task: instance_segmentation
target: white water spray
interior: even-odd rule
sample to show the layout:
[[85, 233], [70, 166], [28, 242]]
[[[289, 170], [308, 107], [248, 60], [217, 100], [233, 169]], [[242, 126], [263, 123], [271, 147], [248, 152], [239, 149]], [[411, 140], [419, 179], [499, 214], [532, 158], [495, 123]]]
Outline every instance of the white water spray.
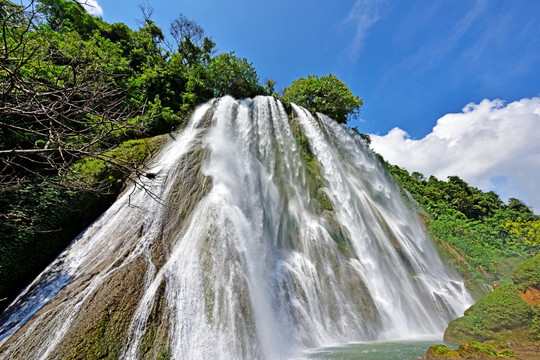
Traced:
[[[406, 206], [395, 184], [358, 135], [321, 114], [316, 118], [304, 109], [293, 105], [293, 116], [288, 116], [281, 103], [268, 96], [240, 101], [225, 96], [196, 110], [188, 127], [157, 156], [150, 171], [159, 175], [146, 183], [147, 190], [128, 190], [14, 301], [3, 316], [0, 331], [0, 356], [7, 358], [38, 359], [67, 356], [76, 351], [105, 351], [123, 359], [156, 358], [161, 355], [176, 359], [290, 359], [306, 348], [353, 341], [393, 340], [441, 334], [449, 320], [461, 315], [472, 302], [461, 280], [448, 275], [417, 215]], [[159, 196], [160, 202], [153, 200], [148, 191]]]

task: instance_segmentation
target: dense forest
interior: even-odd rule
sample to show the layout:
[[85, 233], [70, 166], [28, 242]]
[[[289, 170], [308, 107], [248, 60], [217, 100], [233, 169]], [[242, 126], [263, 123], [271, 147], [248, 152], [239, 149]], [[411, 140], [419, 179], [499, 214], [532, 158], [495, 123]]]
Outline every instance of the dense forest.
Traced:
[[[31, 1], [25, 6], [0, 0], [1, 35], [0, 74], [0, 185], [0, 309], [4, 308], [71, 240], [109, 206], [128, 180], [139, 184], [138, 178], [152, 175], [145, 172], [145, 162], [165, 141], [163, 135], [180, 128], [197, 105], [215, 97], [228, 95], [241, 99], [263, 94], [279, 97], [286, 103], [294, 102], [314, 112], [324, 112], [342, 124], [357, 116], [363, 101], [332, 74], [320, 77], [312, 75], [297, 80], [281, 91], [276, 91], [274, 81], [268, 79], [263, 85], [252, 63], [232, 52], [218, 53], [216, 44], [196, 22], [180, 14], [172, 22], [167, 34], [152, 21], [152, 8], [141, 6], [140, 28], [134, 30], [121, 23], [110, 24], [86, 13], [83, 6], [74, 1], [54, 0]], [[538, 253], [540, 245], [540, 216], [536, 215], [520, 200], [512, 199], [506, 204], [493, 192], [481, 192], [454, 175], [446, 181], [386, 165], [403, 190], [403, 197], [424, 219], [427, 227], [448, 262], [464, 276], [473, 295], [478, 298], [494, 287], [511, 282], [512, 273], [523, 262]]]

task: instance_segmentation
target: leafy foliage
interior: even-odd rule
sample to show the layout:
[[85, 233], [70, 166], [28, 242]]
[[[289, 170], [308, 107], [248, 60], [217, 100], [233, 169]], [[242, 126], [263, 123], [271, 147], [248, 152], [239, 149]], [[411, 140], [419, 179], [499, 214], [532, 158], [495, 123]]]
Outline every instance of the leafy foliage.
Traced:
[[469, 342], [467, 343], [461, 344], [457, 350], [451, 349], [444, 345], [433, 345], [428, 350], [426, 358], [429, 359], [451, 359], [453, 360], [460, 359], [516, 359], [515, 354], [509, 350], [505, 350], [499, 351], [491, 345], [477, 342]]
[[43, 14], [48, 25], [56, 32], [65, 32], [74, 31], [84, 36], [88, 36], [99, 27], [100, 19], [90, 16], [81, 4], [75, 1], [63, 0], [39, 0], [39, 10], [41, 14]]
[[341, 124], [358, 117], [363, 100], [353, 94], [346, 85], [333, 74], [320, 77], [313, 75], [308, 75], [307, 78], [301, 78], [294, 81], [291, 86], [286, 88], [283, 93], [282, 100], [286, 102], [292, 102], [304, 107], [313, 112], [320, 112], [329, 116]]
[[534, 253], [538, 253], [540, 250], [540, 220], [524, 220], [519, 217], [514, 221], [507, 221], [501, 225], [508, 233], [511, 240], [509, 243], [513, 245], [523, 247]]
[[540, 254], [538, 254], [521, 265], [518, 268], [515, 272], [512, 278], [517, 287], [521, 291], [525, 291], [530, 288], [540, 289]]
[[527, 241], [520, 240], [529, 232], [517, 231], [517, 235], [510, 232], [516, 224], [524, 224], [528, 226], [537, 222], [540, 218], [519, 200], [512, 199], [505, 205], [494, 192], [483, 192], [469, 185], [457, 176], [450, 176], [446, 182], [432, 176], [428, 179], [418, 172], [410, 173], [396, 166], [388, 165], [390, 172], [406, 192], [403, 197], [409, 200], [408, 193], [427, 213], [427, 223], [429, 231], [438, 243], [440, 248], [467, 279], [472, 280], [477, 283], [491, 283], [499, 281], [508, 281], [516, 266], [538, 251]]
[[45, 182], [29, 182], [22, 184], [17, 188], [0, 188], [0, 298], [2, 307], [7, 306], [7, 301], [16, 296], [21, 287], [29, 283], [44, 267], [48, 265], [81, 230], [88, 225], [102, 212], [108, 207], [115, 196], [111, 195], [99, 195], [93, 192], [74, 191], [58, 185], [51, 181]]
[[210, 80], [210, 86], [215, 89], [214, 94], [216, 96], [230, 95], [237, 98], [246, 97], [252, 97], [260, 94], [264, 94], [266, 91], [259, 83], [259, 79], [255, 69], [252, 64], [248, 62], [246, 58], [239, 58], [233, 52], [221, 54], [213, 58], [209, 66], [208, 72], [208, 76]]
[[474, 305], [466, 311], [464, 317], [456, 319], [450, 323], [445, 334], [445, 340], [455, 343], [455, 342], [496, 340], [510, 336], [508, 332], [512, 330], [528, 326], [534, 315], [530, 306], [522, 299], [519, 296], [514, 285], [509, 285], [502, 286], [487, 294]]
[[7, 186], [35, 177], [45, 177], [54, 172], [59, 176], [77, 159], [88, 156], [100, 156], [100, 150], [112, 147], [114, 142], [128, 133], [137, 133], [137, 129], [142, 130], [137, 123], [126, 121], [133, 114], [125, 103], [123, 87], [127, 84], [121, 75], [128, 70], [128, 61], [123, 57], [120, 46], [94, 33], [83, 38], [79, 33], [58, 25], [63, 31], [54, 31], [50, 24], [39, 23], [37, 15], [27, 8], [18, 8], [8, 15], [2, 24], [1, 84], [2, 96], [0, 103], [0, 126], [2, 130], [0, 141], [0, 182]]

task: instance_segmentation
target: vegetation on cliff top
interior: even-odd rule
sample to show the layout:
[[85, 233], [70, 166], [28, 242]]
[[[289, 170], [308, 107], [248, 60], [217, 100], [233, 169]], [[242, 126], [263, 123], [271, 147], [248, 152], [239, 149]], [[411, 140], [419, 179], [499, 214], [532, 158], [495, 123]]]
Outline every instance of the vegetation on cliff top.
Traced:
[[363, 104], [363, 100], [353, 94], [348, 87], [333, 74], [325, 76], [308, 75], [307, 78], [300, 78], [296, 80], [288, 87], [284, 89], [282, 100], [287, 103], [291, 102], [304, 107], [313, 112], [320, 112], [325, 114], [340, 123], [346, 124], [349, 120], [355, 119], [359, 116], [360, 108]]

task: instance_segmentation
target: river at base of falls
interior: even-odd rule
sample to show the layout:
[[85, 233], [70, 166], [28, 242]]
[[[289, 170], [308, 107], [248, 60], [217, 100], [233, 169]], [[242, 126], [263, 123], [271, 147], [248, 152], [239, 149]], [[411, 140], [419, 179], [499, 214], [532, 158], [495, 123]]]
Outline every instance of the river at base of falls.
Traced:
[[414, 340], [386, 342], [354, 343], [338, 345], [328, 347], [312, 349], [306, 352], [294, 360], [415, 360], [420, 359], [422, 355], [425, 355], [429, 347], [436, 344], [441, 344], [442, 340], [432, 339], [430, 340]]

